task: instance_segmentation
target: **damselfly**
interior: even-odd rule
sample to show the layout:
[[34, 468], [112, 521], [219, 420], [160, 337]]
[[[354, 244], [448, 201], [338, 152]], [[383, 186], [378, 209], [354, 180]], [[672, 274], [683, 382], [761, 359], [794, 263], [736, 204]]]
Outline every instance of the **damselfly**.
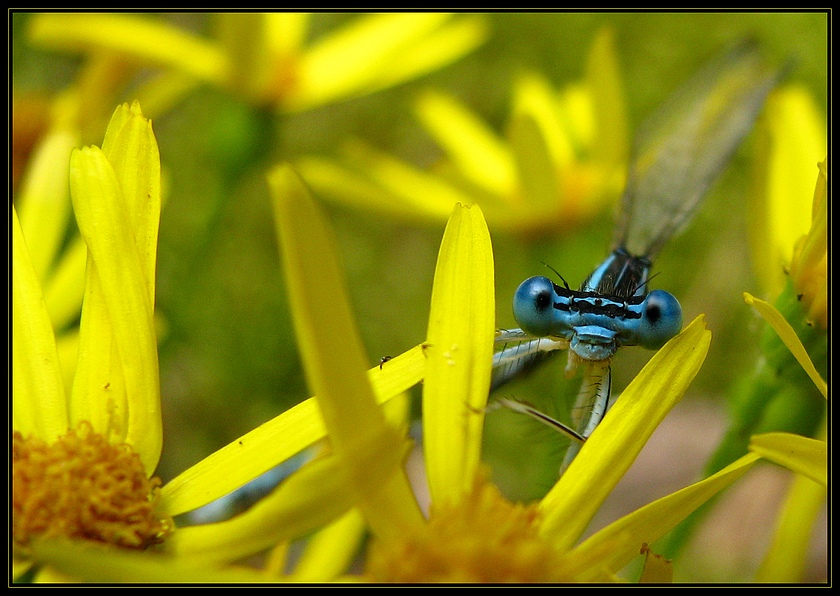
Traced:
[[609, 405], [611, 380], [610, 361], [620, 347], [636, 345], [657, 350], [682, 329], [682, 310], [677, 298], [664, 290], [647, 291], [652, 262], [668, 239], [691, 218], [707, 190], [751, 128], [767, 96], [779, 80], [779, 71], [765, 67], [754, 44], [745, 41], [711, 62], [686, 83], [641, 126], [633, 143], [633, 152], [610, 255], [586, 279], [578, 290], [572, 290], [561, 276], [562, 286], [543, 276], [529, 278], [518, 287], [513, 302], [514, 316], [522, 329], [498, 331], [496, 341], [503, 348], [494, 355], [494, 390], [559, 350], [568, 349], [567, 376], [571, 376], [583, 364], [584, 378], [575, 409], [577, 429], [572, 429], [527, 404], [504, 398], [496, 400], [504, 406], [531, 416], [558, 429], [575, 440], [566, 459], [566, 465], [604, 417]]

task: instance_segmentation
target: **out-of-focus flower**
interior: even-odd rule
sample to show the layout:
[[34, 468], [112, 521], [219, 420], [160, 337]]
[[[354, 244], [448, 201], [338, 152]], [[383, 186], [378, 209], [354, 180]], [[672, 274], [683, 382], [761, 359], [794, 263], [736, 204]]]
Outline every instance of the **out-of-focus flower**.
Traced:
[[828, 218], [827, 213], [828, 195], [827, 191], [828, 181], [828, 166], [827, 159], [818, 164], [819, 172], [814, 194], [811, 226], [807, 235], [797, 240], [794, 249], [790, 272], [794, 289], [806, 313], [806, 320], [812, 322], [824, 330], [828, 328], [827, 273], [827, 238]]
[[756, 276], [768, 296], [779, 295], [785, 283], [787, 272], [791, 271], [791, 248], [808, 230], [813, 219], [811, 206], [814, 186], [814, 166], [826, 156], [826, 132], [825, 119], [806, 90], [797, 86], [786, 86], [770, 94], [756, 132], [756, 166], [750, 205], [750, 237], [753, 248], [753, 260]]
[[164, 70], [137, 92], [137, 96], [155, 115], [201, 83], [218, 86], [259, 105], [272, 106], [287, 113], [301, 111], [381, 90], [421, 76], [453, 62], [485, 41], [486, 25], [479, 15], [457, 16], [441, 13], [394, 13], [363, 15], [315, 40], [308, 41], [310, 14], [281, 12], [277, 13], [226, 13], [211, 16], [212, 37], [201, 36], [157, 18], [127, 14], [40, 14], [33, 17], [29, 33], [33, 45], [88, 54], [109, 54], [137, 67], [156, 67]]
[[419, 97], [415, 107], [419, 120], [443, 150], [446, 158], [428, 172], [377, 150], [359, 141], [350, 142], [338, 159], [310, 156], [296, 160], [296, 166], [310, 185], [323, 197], [357, 207], [372, 209], [407, 218], [445, 221], [455, 203], [479, 204], [493, 228], [528, 233], [564, 230], [593, 217], [618, 196], [624, 183], [628, 146], [622, 89], [610, 30], [604, 30], [596, 37], [589, 55], [585, 79], [556, 92], [544, 78], [534, 72], [521, 74], [514, 84], [511, 113], [505, 136], [500, 135], [456, 99], [444, 92], [428, 91]]

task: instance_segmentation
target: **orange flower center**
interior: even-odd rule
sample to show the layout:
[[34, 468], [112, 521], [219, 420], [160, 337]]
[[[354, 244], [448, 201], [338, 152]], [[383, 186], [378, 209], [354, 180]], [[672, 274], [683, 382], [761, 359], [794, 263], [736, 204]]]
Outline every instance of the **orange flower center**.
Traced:
[[535, 505], [527, 506], [506, 501], [493, 485], [477, 481], [474, 490], [455, 506], [434, 511], [421, 532], [405, 537], [397, 543], [377, 541], [371, 545], [365, 576], [368, 580], [378, 582], [414, 583], [421, 582], [496, 583], [552, 582], [561, 581], [563, 565], [561, 558], [551, 544], [539, 535], [538, 513]]
[[13, 433], [13, 537], [16, 545], [24, 547], [34, 538], [68, 537], [139, 549], [161, 542], [174, 526], [170, 518], [155, 511], [158, 499], [159, 478], [148, 479], [139, 456], [128, 444], [113, 445], [93, 430], [90, 424], [82, 422], [77, 430], [71, 429], [51, 445], [33, 436], [25, 438], [18, 432]]

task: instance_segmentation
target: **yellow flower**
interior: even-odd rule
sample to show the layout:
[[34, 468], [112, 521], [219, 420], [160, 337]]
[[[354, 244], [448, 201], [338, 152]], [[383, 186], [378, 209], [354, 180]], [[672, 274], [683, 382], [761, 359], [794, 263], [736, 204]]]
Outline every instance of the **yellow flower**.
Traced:
[[[402, 452], [391, 448], [393, 435], [386, 429], [347, 443], [348, 454], [336, 451], [308, 463], [245, 514], [225, 522], [175, 529], [172, 518], [234, 490], [326, 435], [312, 401], [302, 404], [216, 453], [163, 487], [152, 476], [160, 455], [162, 431], [154, 318], [155, 265], [160, 204], [160, 166], [157, 145], [150, 124], [136, 104], [117, 108], [102, 146], [62, 152], [56, 148], [38, 158], [30, 174], [39, 177], [60, 171], [60, 162], [69, 161], [70, 196], [87, 253], [78, 356], [72, 387], [66, 391], [53, 326], [36, 269], [53, 258], [34, 249], [42, 236], [49, 245], [51, 228], [30, 224], [31, 236], [26, 236], [13, 205], [13, 526], [15, 578], [37, 563], [41, 581], [62, 581], [72, 577], [110, 581], [185, 581], [200, 576], [206, 581], [264, 581], [265, 574], [218, 570], [219, 566], [311, 532], [345, 513], [397, 466]], [[27, 216], [43, 223], [61, 212], [60, 192], [36, 193], [37, 183], [30, 182], [24, 204]], [[394, 371], [404, 370], [406, 361], [415, 384], [423, 355], [417, 352], [394, 360]], [[389, 398], [405, 390], [386, 378], [374, 385]], [[150, 552], [125, 552], [145, 549], [166, 540]], [[105, 550], [90, 547], [93, 543], [111, 546]]]
[[350, 142], [338, 160], [312, 156], [297, 160], [295, 166], [318, 193], [331, 200], [414, 219], [446, 220], [454, 204], [479, 204], [494, 228], [528, 233], [564, 230], [593, 217], [618, 196], [623, 186], [628, 147], [622, 92], [611, 32], [605, 29], [595, 39], [588, 61], [585, 80], [556, 92], [542, 76], [532, 72], [522, 73], [515, 82], [510, 120], [504, 138], [449, 94], [429, 90], [418, 98], [415, 107], [420, 121], [445, 153], [445, 160], [428, 172], [374, 149], [359, 141]]
[[[157, 542], [171, 529], [171, 519], [156, 510], [158, 480], [149, 480], [159, 459], [162, 441], [157, 352], [154, 325], [154, 269], [160, 205], [160, 173], [157, 146], [149, 124], [134, 106], [117, 109], [101, 149], [93, 147], [73, 151], [69, 161], [70, 194], [79, 229], [87, 247], [83, 308], [79, 334], [79, 357], [71, 390], [66, 392], [53, 327], [39, 279], [55, 257], [56, 234], [45, 234], [50, 219], [65, 210], [60, 191], [43, 186], [54, 182], [44, 176], [62, 170], [54, 164], [66, 162], [73, 140], [50, 137], [40, 161], [31, 172], [38, 178], [27, 187], [26, 205], [30, 236], [26, 237], [13, 205], [13, 331], [14, 533], [16, 559], [23, 558], [34, 537], [68, 536], [130, 547], [144, 547]], [[28, 249], [36, 246], [43, 236], [47, 250]], [[61, 226], [67, 217], [55, 217]]]
[[[423, 448], [431, 502], [430, 518], [424, 521], [402, 475], [382, 479], [381, 490], [365, 495], [361, 509], [375, 536], [364, 579], [379, 581], [609, 581], [644, 545], [653, 542], [694, 508], [737, 478], [759, 458], [751, 453], [716, 476], [653, 503], [610, 526], [581, 544], [576, 544], [589, 521], [669, 409], [678, 401], [705, 358], [710, 336], [700, 318], [660, 351], [629, 387], [553, 489], [537, 506], [509, 504], [483, 477], [479, 460], [484, 407], [488, 394], [494, 330], [493, 262], [488, 231], [479, 207], [456, 206], [443, 237], [435, 278], [427, 341], [419, 347], [424, 365]], [[322, 247], [330, 245], [318, 208], [297, 176], [285, 165], [271, 176], [292, 306], [310, 383], [324, 390], [318, 398], [334, 449], [368, 441], [363, 437], [382, 432], [382, 418], [372, 408], [375, 402], [360, 380], [362, 365], [356, 355], [357, 333], [345, 322], [335, 323], [348, 316], [345, 292], [340, 285], [324, 284], [323, 271], [333, 280], [336, 257]], [[385, 373], [396, 363], [403, 367], [413, 351], [382, 364]], [[398, 440], [389, 449], [401, 453]], [[403, 369], [394, 374], [411, 380]]]
[[284, 112], [296, 112], [375, 92], [421, 76], [458, 59], [482, 43], [487, 33], [483, 19], [475, 15], [457, 17], [441, 13], [395, 13], [363, 15], [313, 42], [307, 42], [310, 18], [309, 14], [281, 12], [277, 13], [230, 13], [214, 15], [210, 25], [215, 37], [199, 36], [162, 20], [127, 14], [41, 14], [33, 17], [29, 33], [32, 43], [45, 47], [91, 54], [110, 54], [137, 66], [164, 68], [164, 72], [137, 93], [144, 105], [153, 106], [152, 113], [158, 113], [198, 85], [206, 83], [226, 89], [258, 105], [273, 106]]
[[[770, 94], [756, 133], [756, 156], [757, 163], [750, 203], [750, 219], [754, 266], [763, 290], [769, 295], [777, 295], [783, 288], [787, 271], [791, 270], [791, 248], [808, 230], [813, 218], [811, 210], [814, 166], [826, 156], [826, 128], [823, 116], [806, 90], [797, 86], [787, 86]], [[815, 210], [818, 203], [813, 200]]]
[[[307, 377], [318, 395], [224, 448], [165, 487], [163, 505], [173, 515], [226, 493], [269, 463], [268, 450], [276, 463], [287, 449], [296, 450], [328, 434], [330, 455], [315, 460], [278, 487], [299, 510], [272, 495], [244, 514], [226, 522], [177, 530], [166, 545], [175, 558], [166, 559], [145, 554], [107, 557], [86, 551], [69, 560], [85, 567], [88, 579], [150, 581], [192, 578], [206, 565], [230, 562], [252, 553], [254, 541], [264, 546], [321, 526], [290, 576], [278, 572], [287, 566], [284, 543], [271, 553], [263, 575], [256, 573], [247, 581], [325, 581], [345, 574], [365, 526], [376, 536], [362, 580], [389, 581], [615, 581], [618, 570], [692, 510], [740, 476], [759, 458], [751, 453], [713, 477], [654, 502], [578, 544], [580, 534], [662, 418], [680, 398], [705, 358], [710, 336], [700, 318], [660, 351], [628, 388], [550, 493], [538, 504], [526, 506], [509, 503], [484, 478], [480, 462], [483, 407], [487, 400], [494, 331], [493, 262], [488, 231], [479, 207], [456, 207], [443, 238], [435, 279], [427, 342], [364, 373], [363, 351], [350, 312], [329, 228], [305, 186], [285, 165], [270, 174], [289, 294]], [[424, 460], [432, 500], [430, 518], [425, 521], [403, 471], [395, 466], [405, 455], [404, 430], [376, 406], [417, 382], [424, 377]], [[243, 581], [243, 570], [211, 570], [218, 581]], [[51, 550], [49, 559], [69, 566], [67, 554]], [[357, 505], [359, 513], [342, 513]]]

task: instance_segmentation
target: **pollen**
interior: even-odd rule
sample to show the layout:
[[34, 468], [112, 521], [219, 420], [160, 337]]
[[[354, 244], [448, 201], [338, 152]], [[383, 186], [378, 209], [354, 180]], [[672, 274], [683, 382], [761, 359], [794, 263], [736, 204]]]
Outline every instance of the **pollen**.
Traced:
[[457, 505], [433, 511], [428, 522], [420, 532], [403, 538], [397, 543], [378, 540], [373, 543], [369, 552], [366, 579], [376, 582], [403, 583], [434, 582], [461, 583], [515, 583], [560, 581], [561, 559], [552, 545], [540, 536], [538, 511], [535, 505], [514, 504], [504, 499], [494, 485], [480, 481], [468, 495]]
[[89, 423], [82, 422], [76, 430], [72, 429], [51, 445], [33, 436], [26, 438], [16, 431], [13, 435], [13, 537], [16, 545], [24, 547], [34, 538], [65, 537], [109, 544], [127, 548], [143, 549], [160, 542], [173, 527], [172, 519], [156, 511], [160, 482], [159, 478], [148, 479], [139, 456], [128, 444], [110, 444], [105, 437], [93, 431]]

